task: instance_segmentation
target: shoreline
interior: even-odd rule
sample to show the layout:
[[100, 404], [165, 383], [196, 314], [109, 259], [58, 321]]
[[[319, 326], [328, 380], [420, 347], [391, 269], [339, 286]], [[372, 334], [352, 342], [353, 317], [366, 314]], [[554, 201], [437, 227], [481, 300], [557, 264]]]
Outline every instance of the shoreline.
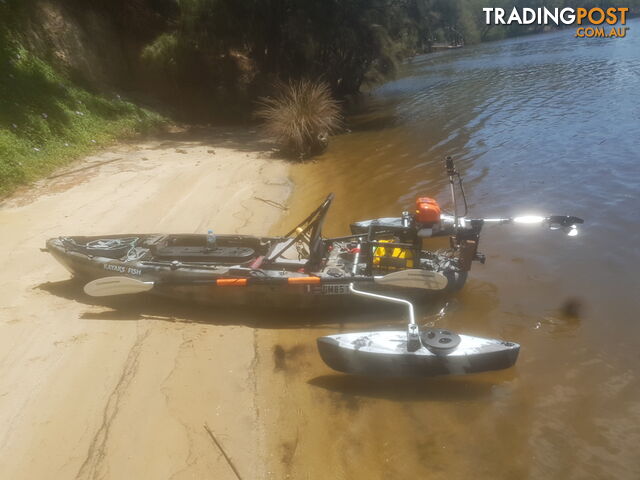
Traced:
[[12, 479], [51, 476], [85, 478], [234, 478], [231, 469], [207, 430], [213, 432], [244, 478], [261, 478], [267, 468], [261, 444], [258, 404], [262, 394], [257, 388], [256, 312], [213, 311], [174, 303], [158, 304], [143, 296], [106, 300], [88, 298], [54, 259], [39, 251], [47, 238], [58, 235], [128, 232], [200, 232], [212, 227], [218, 232], [265, 234], [282, 217], [283, 211], [256, 198], [285, 204], [292, 191], [288, 162], [268, 158], [270, 147], [257, 139], [253, 131], [221, 128], [178, 132], [159, 138], [119, 145], [86, 158], [0, 202], [0, 222], [6, 232], [0, 243], [9, 254], [2, 262], [0, 302], [0, 375], [1, 470]]

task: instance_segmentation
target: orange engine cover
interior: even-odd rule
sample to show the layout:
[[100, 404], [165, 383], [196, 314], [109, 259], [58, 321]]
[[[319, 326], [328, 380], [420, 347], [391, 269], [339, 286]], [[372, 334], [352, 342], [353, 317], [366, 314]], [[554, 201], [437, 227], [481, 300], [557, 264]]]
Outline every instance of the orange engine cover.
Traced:
[[441, 208], [435, 199], [428, 197], [420, 197], [416, 199], [416, 221], [425, 224], [432, 224], [440, 222]]

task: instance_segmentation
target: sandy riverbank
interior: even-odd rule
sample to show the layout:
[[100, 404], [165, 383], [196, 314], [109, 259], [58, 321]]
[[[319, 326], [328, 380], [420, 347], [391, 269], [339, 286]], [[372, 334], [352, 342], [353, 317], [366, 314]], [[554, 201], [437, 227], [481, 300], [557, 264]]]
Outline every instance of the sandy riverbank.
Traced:
[[195, 134], [175, 133], [162, 138], [110, 149], [70, 166], [66, 173], [43, 181], [5, 200], [0, 207], [0, 247], [5, 254], [0, 262], [0, 469], [4, 478], [21, 479], [46, 478], [236, 478], [205, 428], [206, 424], [228, 452], [244, 479], [261, 478], [265, 467], [261, 457], [254, 369], [255, 314], [205, 311], [172, 304], [152, 305], [143, 297], [98, 302], [85, 296], [61, 266], [40, 249], [48, 237], [64, 234], [93, 234], [123, 232], [202, 232], [211, 227], [221, 232], [264, 233], [275, 223], [282, 211], [257, 198], [284, 203], [291, 190], [286, 163], [268, 159], [268, 151], [253, 134], [218, 129]]

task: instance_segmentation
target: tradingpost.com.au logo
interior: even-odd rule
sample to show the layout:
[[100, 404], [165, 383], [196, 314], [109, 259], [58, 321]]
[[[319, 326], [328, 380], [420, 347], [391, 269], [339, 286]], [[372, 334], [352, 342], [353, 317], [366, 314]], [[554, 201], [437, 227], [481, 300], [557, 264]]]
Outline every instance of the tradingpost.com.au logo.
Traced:
[[[555, 24], [556, 26], [565, 25], [579, 25], [576, 31], [576, 37], [599, 37], [614, 38], [625, 37], [629, 27], [617, 26], [626, 24], [626, 18], [629, 8], [568, 8], [555, 8], [549, 9], [545, 7], [519, 9], [514, 7], [508, 16], [503, 8], [484, 8], [486, 25], [509, 25], [513, 24], [528, 25], [534, 24], [543, 25]], [[586, 27], [580, 26], [584, 24], [590, 24]]]

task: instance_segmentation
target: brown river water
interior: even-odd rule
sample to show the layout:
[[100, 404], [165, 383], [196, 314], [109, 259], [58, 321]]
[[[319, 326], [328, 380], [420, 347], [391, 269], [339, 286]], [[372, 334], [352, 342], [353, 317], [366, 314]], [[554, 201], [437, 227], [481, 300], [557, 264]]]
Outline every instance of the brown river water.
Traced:
[[469, 334], [507, 339], [522, 344], [519, 362], [512, 370], [465, 377], [415, 380], [372, 380], [337, 374], [323, 364], [314, 347], [315, 338], [323, 334], [404, 325], [402, 310], [294, 313], [302, 327], [258, 331], [260, 362], [274, 374], [258, 378], [259, 387], [271, 390], [279, 405], [262, 405], [275, 478], [390, 478], [519, 478], [640, 479], [640, 284], [638, 280], [640, 233], [640, 39], [637, 19], [625, 39], [576, 39], [572, 30], [497, 42], [414, 58], [403, 67], [397, 79], [370, 92], [349, 122], [352, 132], [335, 137], [328, 152], [313, 162], [293, 167], [296, 190], [281, 229], [293, 224], [332, 190], [337, 196], [325, 228], [325, 235], [347, 234], [349, 221], [400, 214], [418, 196], [435, 196], [446, 209], [450, 204], [442, 158], [451, 154], [464, 178], [472, 216], [489, 217], [536, 213], [578, 215], [587, 222], [574, 239], [533, 226], [496, 226], [484, 228], [479, 250], [487, 256], [486, 265], [474, 264], [465, 289], [450, 300], [420, 307], [419, 320]]

